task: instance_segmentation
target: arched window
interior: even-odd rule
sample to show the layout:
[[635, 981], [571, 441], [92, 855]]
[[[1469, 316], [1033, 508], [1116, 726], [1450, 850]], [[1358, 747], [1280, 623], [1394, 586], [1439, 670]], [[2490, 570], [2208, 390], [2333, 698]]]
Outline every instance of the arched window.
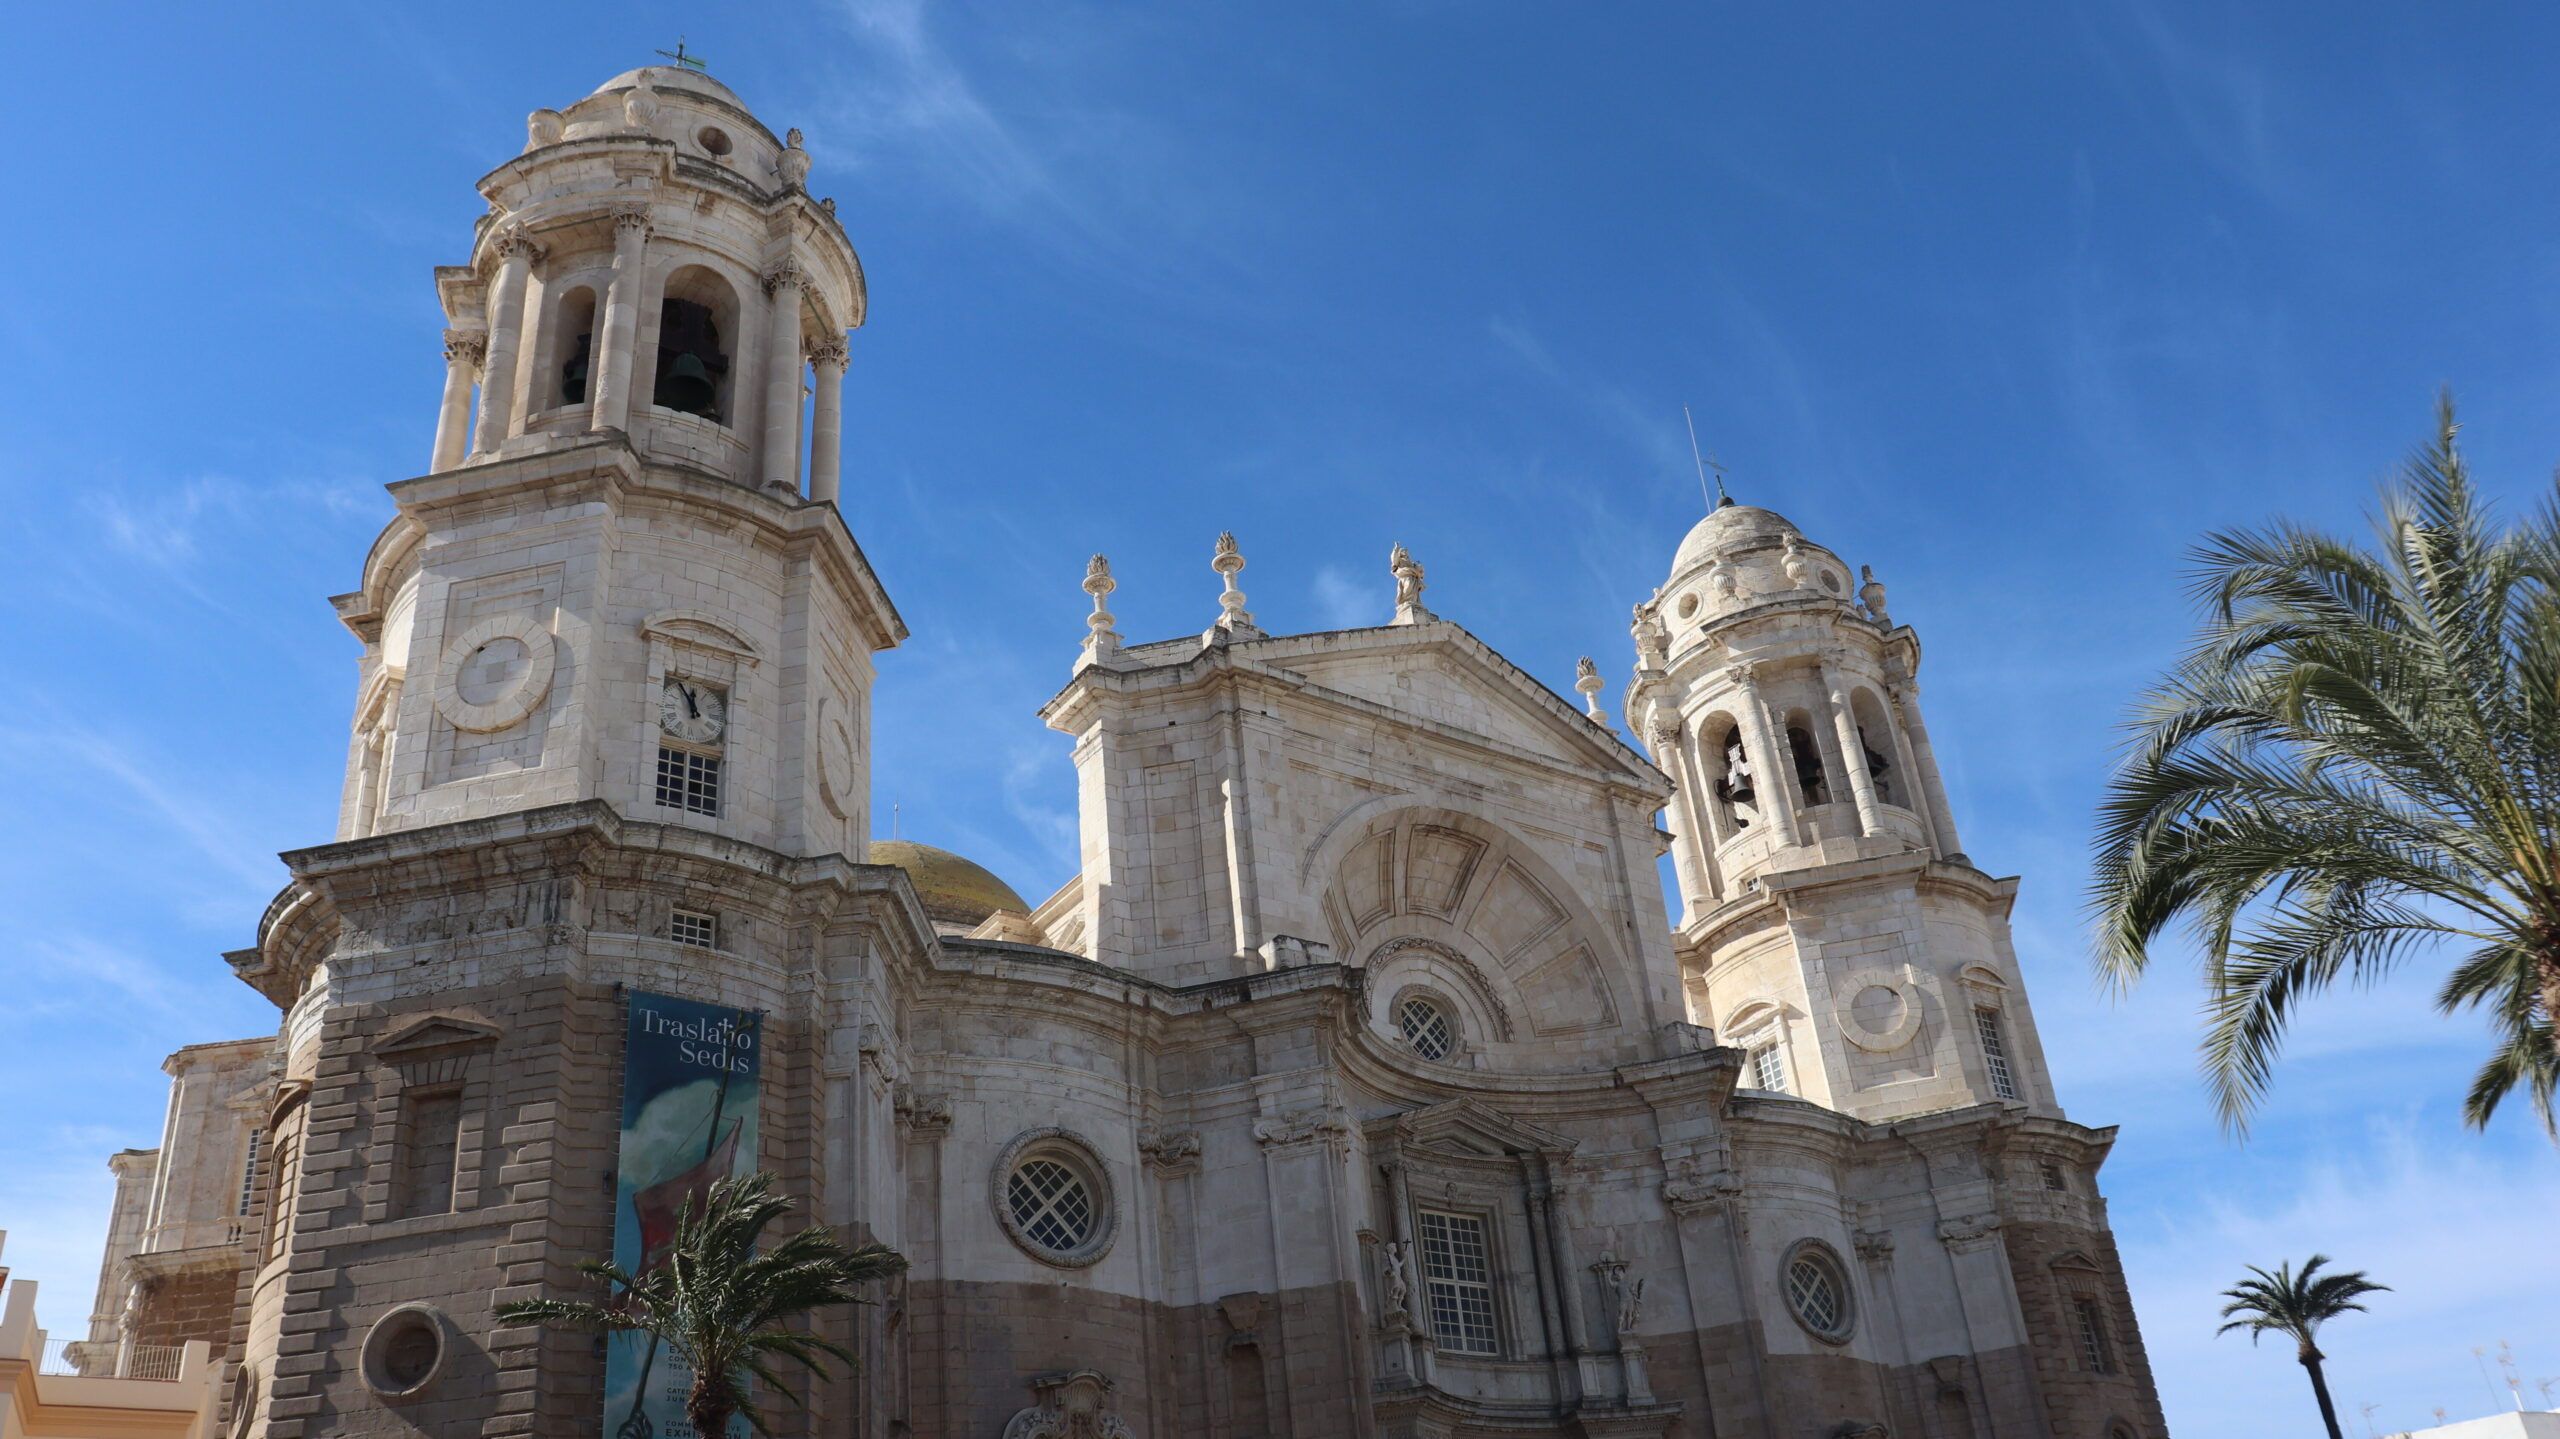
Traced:
[[1879, 802], [1906, 806], [1903, 784], [1893, 759], [1896, 746], [1893, 733], [1873, 695], [1861, 689], [1852, 698], [1852, 713], [1865, 763]]
[[725, 425], [731, 412], [731, 360], [729, 349], [737, 333], [737, 305], [734, 291], [720, 276], [701, 266], [688, 266], [671, 274], [660, 306], [652, 397], [652, 403], [659, 408], [696, 415]]
[[1446, 1060], [1456, 1047], [1456, 1030], [1444, 1010], [1427, 997], [1415, 996], [1403, 1000], [1398, 1006], [1396, 1017], [1398, 1027], [1417, 1056], [1434, 1061]]
[[582, 286], [568, 291], [556, 312], [554, 352], [559, 362], [558, 405], [585, 404], [591, 397], [593, 368], [596, 298], [593, 290]]
[[1803, 801], [1808, 807], [1829, 803], [1825, 769], [1820, 747], [1809, 729], [1795, 716], [1791, 716], [1787, 731], [1787, 739], [1795, 774]]
[[1739, 727], [1728, 723], [1716, 745], [1719, 772], [1712, 787], [1721, 816], [1732, 831], [1747, 829], [1757, 818], [1756, 780]]

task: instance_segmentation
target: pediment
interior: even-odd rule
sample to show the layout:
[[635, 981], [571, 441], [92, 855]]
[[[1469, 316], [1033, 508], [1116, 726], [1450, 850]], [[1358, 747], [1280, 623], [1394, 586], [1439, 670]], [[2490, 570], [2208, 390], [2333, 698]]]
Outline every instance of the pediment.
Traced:
[[683, 644], [721, 654], [748, 665], [760, 663], [761, 655], [754, 645], [731, 623], [710, 613], [696, 609], [670, 608], [654, 612], [641, 622], [640, 630], [644, 637]]
[[1303, 678], [1310, 685], [1502, 745], [1589, 767], [1622, 772], [1668, 786], [1648, 762], [1605, 727], [1456, 624], [1438, 621], [1425, 625], [1289, 637], [1254, 645], [1254, 658]]
[[1479, 1159], [1536, 1152], [1553, 1156], [1568, 1154], [1579, 1145], [1576, 1139], [1511, 1116], [1473, 1099], [1456, 1099], [1372, 1120], [1365, 1127], [1372, 1140], [1392, 1138], [1408, 1148]]
[[399, 1026], [374, 1047], [376, 1055], [387, 1058], [405, 1058], [460, 1046], [493, 1043], [503, 1032], [492, 1025], [454, 1015], [435, 1014], [420, 1017]]

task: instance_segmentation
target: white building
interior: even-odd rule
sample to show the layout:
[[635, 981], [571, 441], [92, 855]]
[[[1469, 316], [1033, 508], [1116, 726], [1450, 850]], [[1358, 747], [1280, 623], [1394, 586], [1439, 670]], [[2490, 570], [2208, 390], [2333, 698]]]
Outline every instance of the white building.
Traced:
[[[256, 1436], [597, 1434], [604, 1377], [589, 1338], [495, 1326], [496, 1302], [591, 1291], [572, 1266], [614, 1248], [627, 1006], [644, 993], [762, 1015], [753, 1155], [818, 1217], [911, 1258], [879, 1304], [827, 1318], [868, 1360], [777, 1418], [790, 1434], [1619, 1435], [2154, 1439], [2165, 1431], [2095, 1178], [2113, 1135], [2067, 1119], [2048, 1077], [2006, 922], [2016, 883], [1978, 869], [1960, 843], [1917, 700], [1918, 638], [1888, 617], [1883, 590], [1772, 512], [1728, 503], [1695, 526], [1635, 619], [1629, 744], [1425, 603], [1422, 568], [1398, 550], [1392, 625], [1294, 636], [1254, 626], [1230, 541], [1215, 556], [1230, 590], [1203, 633], [1131, 645], [1116, 633], [1098, 560], [1087, 643], [1042, 719], [1073, 738], [1083, 828], [1080, 874], [1036, 905], [960, 859], [908, 847], [867, 865], [872, 658], [907, 632], [836, 508], [838, 401], [865, 280], [833, 204], [806, 193], [807, 152], [702, 73], [658, 66], [531, 117], [526, 149], [487, 175], [465, 263], [438, 272], [450, 366], [434, 453], [336, 609], [363, 649], [339, 835], [285, 857], [294, 877], [231, 966], [280, 1008], [247, 1089], [198, 1096], [160, 1154], [119, 1170], [157, 1194], [247, 1193], [234, 1213], [187, 1213], [225, 1256], [235, 1299], [202, 1333], [233, 1360], [232, 1432]], [[143, 1204], [111, 1253], [93, 1345], [174, 1330]]]

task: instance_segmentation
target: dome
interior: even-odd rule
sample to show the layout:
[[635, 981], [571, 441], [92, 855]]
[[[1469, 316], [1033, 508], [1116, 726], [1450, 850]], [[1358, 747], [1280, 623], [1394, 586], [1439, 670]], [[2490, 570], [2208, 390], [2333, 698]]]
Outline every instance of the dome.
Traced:
[[1718, 552], [1782, 541], [1789, 535], [1802, 536], [1794, 524], [1772, 510], [1726, 502], [1697, 523], [1680, 544], [1671, 567], [1671, 575], [1676, 578], [1693, 568], [1708, 564]]
[[1031, 907], [1004, 881], [971, 860], [946, 850], [899, 840], [871, 842], [868, 853], [869, 863], [895, 866], [906, 871], [928, 915], [935, 920], [975, 926], [999, 910], [1027, 913]]
[[684, 66], [650, 65], [623, 72], [600, 85], [592, 94], [601, 95], [629, 90], [645, 79], [653, 90], [689, 90], [724, 102], [742, 111], [748, 110], [743, 101], [730, 89], [702, 72]]

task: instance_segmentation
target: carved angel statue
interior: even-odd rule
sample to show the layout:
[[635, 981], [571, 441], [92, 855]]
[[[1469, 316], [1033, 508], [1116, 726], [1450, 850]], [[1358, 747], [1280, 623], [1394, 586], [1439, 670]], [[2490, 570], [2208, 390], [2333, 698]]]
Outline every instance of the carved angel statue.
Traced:
[[1625, 1282], [1620, 1286], [1616, 1331], [1620, 1335], [1632, 1334], [1640, 1323], [1644, 1298], [1648, 1282], [1647, 1278], [1639, 1277]]
[[1410, 1280], [1408, 1267], [1411, 1257], [1411, 1244], [1403, 1241], [1388, 1241], [1383, 1245], [1386, 1288], [1386, 1310], [1389, 1318], [1409, 1314]]
[[1423, 566], [1412, 558], [1408, 550], [1400, 542], [1393, 546], [1391, 557], [1391, 570], [1397, 582], [1396, 603], [1400, 606], [1419, 606], [1424, 588], [1425, 572]]

